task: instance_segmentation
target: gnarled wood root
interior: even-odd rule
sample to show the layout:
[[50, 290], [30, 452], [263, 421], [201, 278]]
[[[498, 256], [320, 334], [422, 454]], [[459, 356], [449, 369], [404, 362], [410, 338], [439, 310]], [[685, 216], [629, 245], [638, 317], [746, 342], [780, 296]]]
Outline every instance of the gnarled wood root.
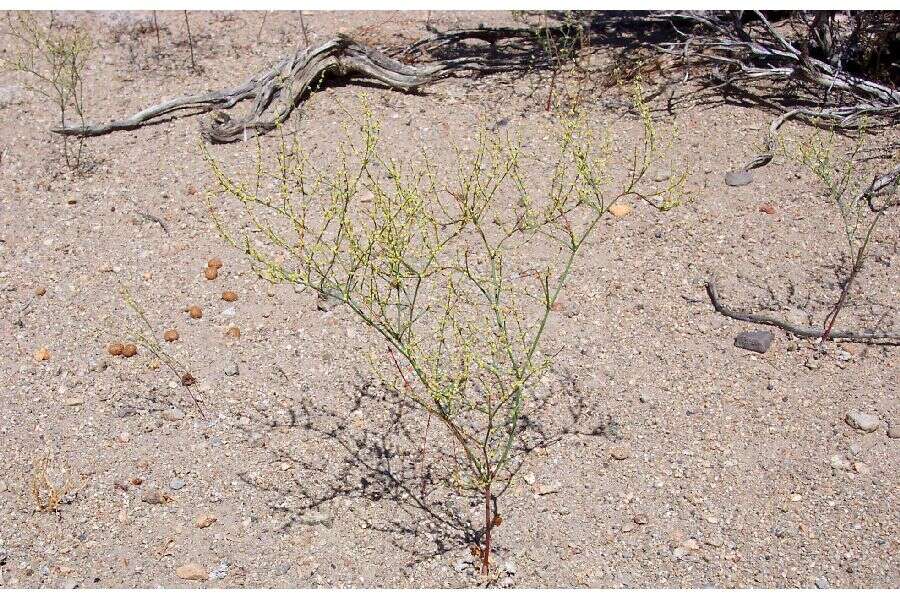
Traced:
[[[202, 113], [219, 110], [202, 128], [203, 137], [214, 143], [226, 143], [241, 140], [270, 131], [286, 120], [293, 110], [313, 88], [329, 77], [356, 77], [383, 84], [393, 89], [408, 92], [445, 77], [466, 73], [487, 73], [528, 68], [545, 64], [548, 60], [534, 54], [535, 34], [526, 29], [475, 29], [452, 31], [428, 37], [395, 53], [400, 57], [412, 59], [430, 51], [470, 39], [475, 39], [492, 43], [517, 38], [524, 43], [511, 54], [485, 57], [469, 55], [416, 65], [406, 64], [384, 54], [376, 49], [340, 35], [316, 47], [300, 50], [234, 89], [180, 97], [152, 106], [124, 119], [104, 124], [59, 127], [51, 130], [57, 134], [82, 137], [101, 136], [115, 131], [128, 130], [159, 122], [162, 118], [183, 112]], [[238, 119], [222, 111], [247, 99], [254, 99], [254, 105], [247, 116]], [[556, 29], [548, 28], [549, 35], [560, 34]]]

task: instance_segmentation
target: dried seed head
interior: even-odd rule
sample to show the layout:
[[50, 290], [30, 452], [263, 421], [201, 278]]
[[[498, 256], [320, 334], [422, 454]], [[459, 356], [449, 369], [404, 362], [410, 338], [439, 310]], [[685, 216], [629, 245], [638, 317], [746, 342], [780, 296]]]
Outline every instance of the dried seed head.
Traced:
[[135, 344], [128, 343], [124, 345], [122, 352], [122, 356], [129, 358], [135, 356], [138, 352], [137, 348]]
[[228, 302], [233, 302], [237, 300], [237, 294], [234, 292], [229, 290], [222, 293], [222, 299]]
[[206, 279], [211, 281], [216, 279], [218, 275], [218, 268], [209, 266], [204, 269], [204, 275]]
[[225, 335], [228, 337], [235, 338], [239, 338], [241, 334], [241, 333], [238, 327], [234, 326], [232, 326], [226, 330]]
[[179, 339], [179, 334], [176, 329], [171, 329], [164, 332], [163, 337], [166, 342], [173, 342]]
[[40, 287], [35, 290], [35, 295], [39, 297], [43, 296], [47, 293], [45, 292], [47, 291], [45, 287]]
[[181, 378], [181, 382], [183, 386], [188, 387], [196, 383], [196, 379], [189, 372], [185, 372]]
[[495, 515], [493, 521], [493, 526], [497, 527], [501, 525], [503, 521], [503, 518], [499, 515]]
[[196, 319], [200, 319], [202, 316], [202, 310], [198, 305], [193, 305], [186, 309], [191, 318]]
[[51, 353], [47, 348], [43, 347], [36, 351], [34, 356], [36, 361], [45, 361], [50, 359]]
[[223, 264], [222, 260], [216, 257], [209, 259], [208, 263], [208, 267], [211, 268], [217, 269], [222, 268]]
[[122, 354], [124, 348], [123, 344], [118, 342], [114, 342], [108, 345], [107, 349], [110, 355], [114, 356], [118, 356]]

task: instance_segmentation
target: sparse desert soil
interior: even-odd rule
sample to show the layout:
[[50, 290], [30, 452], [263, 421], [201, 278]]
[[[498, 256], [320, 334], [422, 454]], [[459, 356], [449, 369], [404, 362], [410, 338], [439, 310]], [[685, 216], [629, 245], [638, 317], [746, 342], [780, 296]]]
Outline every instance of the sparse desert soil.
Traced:
[[[340, 309], [322, 312], [312, 293], [268, 285], [253, 274], [245, 257], [221, 242], [202, 198], [212, 179], [198, 151], [198, 120], [194, 116], [87, 141], [86, 152], [98, 165], [89, 176], [72, 177], [61, 168], [49, 105], [5, 73], [0, 81], [13, 99], [0, 108], [0, 458], [0, 587], [480, 586], [461, 529], [438, 523], [448, 513], [477, 526], [481, 505], [453, 498], [433, 484], [434, 514], [418, 509], [396, 484], [416, 488], [420, 420], [366, 389], [373, 337]], [[676, 155], [692, 164], [693, 202], [663, 215], [637, 203], [626, 217], [606, 219], [578, 263], [546, 344], [562, 352], [539, 392], [545, 400], [533, 418], [552, 441], [532, 453], [501, 505], [505, 521], [496, 531], [497, 585], [517, 587], [897, 587], [900, 583], [900, 441], [887, 433], [900, 425], [900, 363], [897, 348], [830, 343], [825, 353], [780, 331], [767, 354], [734, 348], [734, 335], [754, 328], [714, 313], [702, 288], [710, 273], [718, 274], [720, 291], [728, 303], [821, 323], [837, 293], [844, 244], [837, 214], [825, 206], [818, 184], [810, 174], [778, 158], [745, 187], [726, 187], [722, 175], [750, 159], [772, 115], [759, 110], [719, 104], [659, 116], [678, 129]], [[160, 13], [163, 54], [155, 57], [156, 37], [144, 14], [62, 14], [88, 24], [100, 47], [86, 77], [91, 119], [119, 117], [185, 91], [234, 86], [302, 41], [297, 15], [269, 14], [257, 42], [261, 13], [190, 13], [200, 74], [191, 72], [181, 13]], [[365, 88], [390, 146], [401, 153], [428, 145], [440, 161], [450, 142], [465, 143], [480, 120], [499, 122], [539, 150], [554, 117], [544, 111], [546, 79], [497, 77], [439, 82], [417, 95]], [[900, 327], [897, 215], [884, 222], [857, 292], [841, 320], [848, 327]], [[203, 416], [174, 375], [143, 350], [130, 360], [107, 355], [106, 346], [136, 322], [121, 300], [121, 287], [128, 287], [158, 331], [176, 327], [180, 340], [166, 345], [195, 375]], [[312, 44], [341, 31], [390, 45], [424, 35], [425, 13], [308, 13]], [[311, 147], [325, 152], [340, 131], [341, 109], [360, 89], [335, 85], [313, 95], [292, 122]], [[638, 124], [620, 109], [622, 93], [609, 89], [584, 105], [593, 122], [610, 122], [623, 167]], [[53, 513], [36, 513], [31, 491], [34, 460], [52, 451], [51, 477], [83, 485]], [[510, 23], [510, 13], [432, 13], [439, 28]], [[254, 142], [214, 147], [219, 159], [247, 166], [257, 151]], [[848, 410], [876, 417], [878, 429], [867, 434], [844, 423]], [[225, 263], [213, 282], [202, 274], [209, 257]], [[203, 307], [201, 320], [182, 312], [191, 303]], [[204, 582], [183, 579], [191, 562]], [[789, 136], [810, 133], [801, 125], [787, 125]], [[222, 302], [223, 290], [236, 291], [237, 302]], [[231, 325], [241, 328], [239, 339], [224, 335]], [[140, 212], [161, 218], [169, 234]], [[50, 351], [49, 360], [35, 360], [41, 347]]]

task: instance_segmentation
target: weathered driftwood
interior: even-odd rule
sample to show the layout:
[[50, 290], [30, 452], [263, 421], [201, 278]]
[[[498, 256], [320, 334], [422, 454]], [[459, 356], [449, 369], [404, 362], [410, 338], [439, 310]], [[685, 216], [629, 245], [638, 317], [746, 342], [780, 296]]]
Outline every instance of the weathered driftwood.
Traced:
[[[862, 78], [799, 50], [775, 28], [761, 11], [753, 11], [762, 28], [762, 34], [752, 35], [745, 30], [739, 19], [723, 20], [713, 13], [684, 11], [654, 14], [653, 19], [685, 22], [701, 26], [703, 31], [690, 34], [676, 30], [683, 38], [683, 42], [664, 43], [655, 46], [663, 51], [710, 67], [706, 74], [712, 88], [742, 95], [761, 105], [777, 110], [780, 114], [772, 122], [766, 137], [766, 151], [749, 162], [744, 168], [748, 170], [766, 165], [773, 158], [776, 132], [786, 120], [799, 119], [818, 126], [825, 125], [838, 128], [855, 128], [864, 116], [893, 122], [900, 117], [900, 91], [877, 82]], [[752, 85], [762, 81], [790, 84], [796, 102], [807, 106], [791, 106], [753, 92]]]
[[[409, 92], [444, 77], [465, 73], [486, 73], [531, 67], [541, 64], [541, 58], [528, 53], [531, 49], [528, 44], [512, 53], [495, 56], [469, 55], [415, 65], [407, 64], [386, 55], [376, 49], [340, 35], [316, 47], [300, 50], [234, 89], [175, 98], [150, 107], [124, 119], [108, 123], [54, 128], [54, 133], [81, 137], [98, 136], [121, 130], [128, 130], [158, 122], [161, 118], [184, 112], [203, 113], [218, 109], [211, 120], [203, 125], [202, 133], [210, 142], [223, 143], [237, 141], [267, 132], [286, 120], [292, 111], [314, 87], [330, 77], [356, 77], [383, 84], [393, 89]], [[469, 39], [496, 42], [517, 37], [532, 40], [536, 34], [528, 29], [476, 29], [453, 31], [431, 36], [396, 53], [408, 58], [419, 56], [425, 52]], [[248, 115], [238, 118], [221, 111], [249, 99], [254, 99], [254, 104]]]
[[[777, 327], [802, 338], [821, 339], [825, 333], [825, 329], [805, 327], [797, 325], [773, 316], [757, 314], [732, 309], [724, 305], [719, 297], [715, 282], [715, 278], [711, 278], [706, 286], [707, 292], [715, 310], [727, 317], [741, 321]], [[828, 335], [829, 339], [875, 344], [894, 345], [900, 344], [900, 332], [878, 331], [857, 332], [832, 330]]]

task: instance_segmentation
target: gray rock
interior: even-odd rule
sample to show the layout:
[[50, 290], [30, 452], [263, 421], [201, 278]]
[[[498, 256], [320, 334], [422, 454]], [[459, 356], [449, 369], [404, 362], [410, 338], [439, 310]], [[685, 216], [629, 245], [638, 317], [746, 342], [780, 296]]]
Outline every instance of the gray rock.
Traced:
[[164, 410], [161, 415], [164, 420], [172, 422], [179, 421], [185, 418], [185, 413], [181, 410], [177, 408], [169, 408], [171, 409]]
[[830, 585], [828, 581], [825, 577], [819, 577], [815, 579], [814, 584], [817, 589], [829, 589]]
[[830, 464], [833, 469], [838, 470], [848, 470], [853, 467], [848, 460], [844, 457], [840, 455], [833, 455], [830, 459]]
[[738, 187], [748, 185], [754, 180], [751, 172], [743, 170], [737, 170], [726, 173], [725, 178], [724, 178], [727, 185], [734, 187]]
[[299, 519], [301, 523], [312, 526], [323, 525], [330, 528], [333, 523], [333, 516], [325, 512], [315, 511], [311, 511], [301, 515]]
[[[900, 439], [900, 425], [895, 424], [890, 427], [887, 432], [888, 437], [892, 439]], [[2, 488], [2, 485], [0, 485], [0, 488]]]
[[120, 418], [125, 418], [133, 416], [138, 413], [138, 409], [134, 407], [130, 406], [119, 407], [116, 414]]
[[516, 575], [517, 569], [515, 562], [510, 560], [504, 562], [502, 566], [502, 570], [509, 575]]
[[219, 580], [224, 579], [227, 575], [229, 567], [228, 563], [222, 561], [215, 569], [209, 573], [209, 579], [214, 580]]
[[855, 429], [867, 432], [874, 432], [879, 428], [880, 424], [878, 417], [864, 413], [860, 411], [849, 411], [845, 417], [845, 422]]
[[227, 362], [224, 368], [224, 372], [226, 376], [235, 376], [239, 374], [239, 365], [235, 362]]
[[170, 481], [169, 485], [170, 489], [175, 490], [179, 490], [185, 487], [186, 483], [182, 480], [177, 478]]
[[736, 347], [759, 353], [765, 353], [771, 345], [774, 339], [774, 334], [769, 331], [751, 331], [749, 332], [742, 332], [735, 337], [734, 344]]
[[8, 485], [5, 480], [0, 480], [0, 493], [2, 493], [8, 491]]

